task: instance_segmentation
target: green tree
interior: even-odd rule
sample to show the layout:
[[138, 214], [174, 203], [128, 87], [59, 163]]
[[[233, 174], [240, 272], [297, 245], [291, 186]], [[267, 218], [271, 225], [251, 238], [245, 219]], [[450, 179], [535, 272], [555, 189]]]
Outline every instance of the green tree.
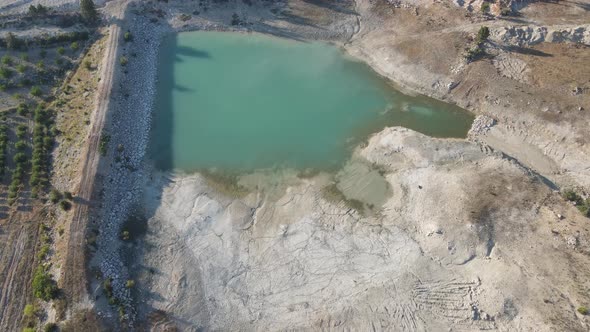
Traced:
[[487, 26], [481, 26], [479, 30], [476, 39], [477, 44], [481, 44], [487, 40], [490, 34], [489, 29]]
[[80, 0], [80, 4], [81, 14], [84, 19], [89, 22], [93, 22], [97, 20], [98, 16], [98, 12], [97, 11], [94, 3], [93, 0]]

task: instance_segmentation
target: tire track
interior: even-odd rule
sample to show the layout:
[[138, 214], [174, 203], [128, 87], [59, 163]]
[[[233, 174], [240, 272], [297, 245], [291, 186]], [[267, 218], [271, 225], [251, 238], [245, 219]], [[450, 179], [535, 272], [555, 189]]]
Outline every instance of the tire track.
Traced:
[[123, 1], [115, 5], [112, 19], [113, 23], [108, 30], [107, 50], [102, 61], [101, 82], [98, 87], [96, 105], [91, 122], [92, 126], [87, 139], [87, 147], [83, 161], [81, 177], [77, 196], [85, 203], [75, 205], [70, 226], [65, 267], [63, 277], [65, 290], [74, 302], [88, 298], [86, 276], [85, 241], [85, 236], [87, 225], [89, 208], [92, 201], [92, 195], [99, 163], [101, 157], [98, 151], [101, 136], [106, 120], [109, 107], [119, 43], [121, 29], [117, 22], [121, 20], [127, 3]]

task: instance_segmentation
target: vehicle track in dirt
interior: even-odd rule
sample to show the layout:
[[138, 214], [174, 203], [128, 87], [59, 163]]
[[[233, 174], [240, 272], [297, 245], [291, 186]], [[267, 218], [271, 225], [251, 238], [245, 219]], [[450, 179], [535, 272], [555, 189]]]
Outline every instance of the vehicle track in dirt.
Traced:
[[34, 253], [38, 236], [38, 229], [34, 223], [24, 222], [18, 219], [18, 215], [17, 218], [10, 218], [9, 222], [3, 227], [6, 238], [2, 237], [2, 241], [6, 245], [0, 254], [1, 261], [6, 262], [2, 271], [2, 287], [0, 291], [0, 331], [7, 331], [18, 330], [22, 315], [22, 310], [31, 296], [30, 289], [31, 274], [34, 269]]
[[92, 202], [95, 181], [101, 156], [99, 150], [100, 141], [109, 108], [112, 88], [121, 30], [119, 23], [123, 16], [126, 1], [119, 1], [114, 6], [111, 18], [112, 23], [108, 29], [108, 37], [106, 53], [102, 61], [101, 82], [98, 87], [96, 98], [97, 98], [96, 106], [92, 116], [91, 129], [87, 138], [87, 146], [81, 166], [82, 172], [77, 196], [82, 203], [74, 206], [73, 217], [70, 225], [69, 236], [63, 280], [63, 287], [73, 302], [84, 300], [87, 295], [85, 244], [85, 237], [89, 214]]

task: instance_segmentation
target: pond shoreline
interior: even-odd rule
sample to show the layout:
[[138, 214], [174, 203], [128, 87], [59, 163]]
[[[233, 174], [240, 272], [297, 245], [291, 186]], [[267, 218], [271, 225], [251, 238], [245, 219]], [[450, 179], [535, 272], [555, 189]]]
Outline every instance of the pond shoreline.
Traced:
[[[320, 40], [334, 43], [356, 58], [366, 63], [388, 80], [390, 79], [405, 92], [415, 91], [434, 98], [453, 101], [467, 109], [473, 109], [468, 99], [458, 99], [448, 95], [454, 82], [442, 82], [430, 89], [420, 88], [409, 80], [396, 79], [409, 72], [391, 71], [386, 59], [379, 59], [363, 51], [363, 46], [356, 44], [361, 28], [351, 19], [350, 24], [332, 31], [315, 30], [307, 26], [292, 30], [282, 30], [279, 35], [275, 29], [255, 24], [247, 29], [237, 29], [222, 21], [212, 22], [199, 18], [197, 22], [183, 22], [176, 20], [154, 24], [149, 18], [132, 13], [142, 6], [136, 4], [127, 10], [124, 29], [132, 32], [135, 41], [121, 46], [121, 54], [128, 55], [129, 63], [123, 68], [118, 65], [116, 69], [128, 72], [117, 82], [113, 82], [114, 98], [109, 112], [112, 118], [106, 129], [111, 135], [111, 147], [106, 159], [111, 165], [104, 182], [103, 204], [98, 216], [101, 221], [98, 251], [92, 261], [100, 267], [103, 277], [112, 277], [114, 294], [126, 309], [126, 318], [133, 325], [137, 317], [145, 318], [146, 312], [136, 312], [132, 291], [125, 284], [132, 274], [122, 260], [121, 251], [128, 247], [121, 239], [121, 230], [130, 212], [135, 209], [141, 210], [145, 199], [145, 189], [153, 186], [153, 182], [162, 182], [162, 187], [180, 185], [187, 179], [201, 183], [197, 188], [201, 192], [195, 197], [214, 196], [227, 208], [236, 203], [213, 190], [199, 179], [194, 179], [195, 175], [177, 176], [169, 174], [155, 174], [145, 156], [151, 125], [152, 108], [155, 95], [157, 59], [161, 40], [165, 34], [186, 31], [222, 31], [246, 33], [253, 31], [302, 40]], [[390, 131], [403, 131], [401, 135], [409, 140], [428, 141], [428, 147], [438, 144], [456, 144], [444, 158], [463, 158], [460, 147], [467, 147], [470, 152], [477, 145], [458, 139], [432, 139], [397, 128], [390, 128], [374, 135], [376, 137]], [[483, 135], [488, 133], [492, 127], [497, 127], [496, 122], [480, 118], [469, 139], [485, 142]], [[242, 216], [242, 208], [256, 211], [274, 201], [259, 197], [248, 197], [244, 206], [239, 205], [237, 216]], [[359, 217], [352, 211], [331, 206], [335, 213], [343, 213], [358, 222]], [[490, 163], [504, 165], [500, 155], [492, 153]], [[404, 162], [431, 165], [432, 161], [426, 162], [412, 155], [411, 161]], [[289, 188], [282, 188], [274, 195], [281, 197]], [[308, 181], [323, 183], [320, 176]], [[112, 311], [104, 308], [103, 315], [113, 315]], [[198, 319], [208, 319], [206, 314], [200, 313]], [[293, 186], [305, 191], [299, 182]], [[220, 10], [226, 17], [230, 9]], [[155, 213], [155, 206], [150, 206], [151, 213]], [[542, 159], [535, 159], [541, 163], [546, 162]], [[390, 168], [385, 175], [394, 171]], [[94, 282], [93, 289], [100, 283]], [[123, 145], [123, 149], [118, 149], [119, 144]], [[119, 157], [123, 162], [115, 161]], [[511, 168], [510, 172], [519, 172]], [[374, 219], [367, 223], [376, 223]], [[247, 224], [250, 220], [244, 217]], [[145, 289], [138, 292], [149, 291]]]

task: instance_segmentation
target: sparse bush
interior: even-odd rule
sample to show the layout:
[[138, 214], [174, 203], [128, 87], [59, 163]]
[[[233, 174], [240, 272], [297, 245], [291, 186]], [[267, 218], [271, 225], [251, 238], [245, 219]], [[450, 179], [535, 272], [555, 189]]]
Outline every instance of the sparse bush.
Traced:
[[36, 270], [34, 275], [32, 284], [34, 296], [45, 301], [49, 301], [55, 298], [58, 290], [55, 282], [52, 277], [45, 268], [41, 265], [39, 265]]
[[7, 79], [11, 78], [13, 73], [9, 68], [2, 66], [4, 67], [0, 67], [0, 78]]
[[103, 288], [107, 296], [107, 298], [112, 299], [113, 297], [112, 279], [110, 278], [108, 278], [104, 280], [103, 284]]
[[23, 64], [18, 64], [16, 68], [19, 73], [24, 73], [26, 70], [26, 66]]
[[13, 61], [12, 57], [11, 57], [8, 55], [4, 55], [0, 60], [2, 64], [10, 66], [11, 64], [12, 66]]
[[240, 25], [241, 23], [241, 21], [238, 14], [236, 13], [235, 12], [232, 16], [231, 25]]
[[59, 47], [57, 48], [57, 52], [60, 56], [61, 55], [65, 54], [65, 50], [64, 47]]
[[80, 8], [82, 17], [88, 22], [93, 22], [97, 20], [98, 18], [98, 13], [95, 6], [94, 2], [91, 0], [81, 0], [80, 3]]
[[130, 235], [129, 231], [125, 230], [121, 233], [121, 236], [122, 240], [126, 241], [130, 239]]
[[39, 54], [41, 58], [45, 58], [47, 54], [47, 51], [44, 49], [42, 49]]
[[477, 34], [476, 41], [477, 44], [480, 45], [486, 41], [489, 37], [490, 34], [489, 29], [487, 26], [481, 26]]
[[44, 328], [44, 332], [56, 332], [58, 331], [58, 327], [57, 324], [52, 322], [53, 323], [47, 323]]
[[58, 190], [54, 189], [53, 188], [50, 192], [49, 197], [50, 201], [55, 204], [56, 203], [57, 203], [61, 200], [62, 196], [60, 192]]
[[577, 310], [580, 314], [585, 315], [587, 315], [589, 313], [589, 309], [588, 308], [584, 306], [580, 306]]
[[503, 8], [500, 13], [501, 16], [510, 16], [512, 13], [511, 9], [507, 8]]
[[15, 143], [15, 147], [18, 151], [22, 151], [25, 150], [26, 146], [26, 143], [23, 141], [19, 141]]
[[59, 205], [60, 205], [60, 208], [64, 211], [68, 211], [70, 210], [72, 206], [71, 202], [70, 202], [66, 200], [62, 200]]
[[38, 6], [32, 5], [30, 5], [28, 10], [28, 14], [31, 16], [42, 16], [47, 14], [49, 10], [49, 9], [41, 4], [36, 5]]
[[50, 247], [48, 244], [44, 244], [40, 249], [37, 255], [38, 259], [40, 260], [44, 260], [47, 256], [48, 252], [49, 254]]
[[16, 134], [18, 138], [22, 138], [24, 137], [26, 133], [28, 128], [27, 126], [23, 124], [19, 124], [16, 129]]
[[27, 304], [24, 309], [23, 314], [26, 317], [31, 317], [35, 315], [36, 313], [36, 309], [34, 305], [32, 304]]
[[56, 65], [60, 66], [63, 65], [64, 61], [62, 58], [56, 58], [55, 61]]
[[22, 53], [20, 56], [21, 60], [25, 61], [29, 61], [29, 55], [25, 53]]
[[38, 86], [33, 86], [30, 91], [30, 93], [32, 96], [39, 97], [42, 95], [42, 91], [40, 87]]
[[566, 189], [562, 194], [564, 198], [565, 199], [573, 203], [582, 214], [587, 217], [590, 217], [590, 198], [587, 198], [586, 200], [572, 189]]
[[13, 158], [13, 161], [18, 164], [19, 163], [24, 163], [27, 159], [27, 157], [25, 153], [19, 152], [20, 153], [16, 153]]
[[9, 32], [5, 38], [5, 42], [7, 49], [14, 50], [19, 49], [22, 43], [22, 42], [14, 33], [10, 32]]
[[108, 149], [108, 145], [110, 141], [110, 136], [105, 134], [104, 133], [101, 137], [99, 145], [99, 153], [103, 156], [105, 156], [107, 153]]
[[128, 58], [124, 56], [121, 56], [119, 60], [119, 61], [122, 66], [126, 66], [128, 63]]
[[79, 49], [79, 45], [78, 42], [72, 42], [70, 46], [70, 47], [73, 51], [77, 51]]
[[483, 2], [481, 6], [481, 9], [482, 13], [488, 13], [490, 10], [490, 4], [487, 2]]
[[65, 191], [64, 194], [64, 198], [68, 200], [73, 200], [73, 196], [71, 192], [67, 191]]
[[92, 68], [92, 64], [90, 60], [85, 60], [84, 62], [84, 66], [87, 70], [91, 70]]
[[135, 281], [133, 280], [127, 280], [126, 283], [126, 288], [133, 288], [135, 285]]
[[124, 40], [125, 42], [129, 42], [132, 41], [132, 34], [128, 31], [126, 32], [125, 32], [124, 36]]
[[25, 116], [28, 112], [28, 108], [27, 104], [23, 103], [20, 103], [17, 107], [17, 114], [21, 116]]
[[41, 60], [36, 63], [36, 67], [41, 70], [43, 70], [45, 66], [44, 62], [45, 61]]

